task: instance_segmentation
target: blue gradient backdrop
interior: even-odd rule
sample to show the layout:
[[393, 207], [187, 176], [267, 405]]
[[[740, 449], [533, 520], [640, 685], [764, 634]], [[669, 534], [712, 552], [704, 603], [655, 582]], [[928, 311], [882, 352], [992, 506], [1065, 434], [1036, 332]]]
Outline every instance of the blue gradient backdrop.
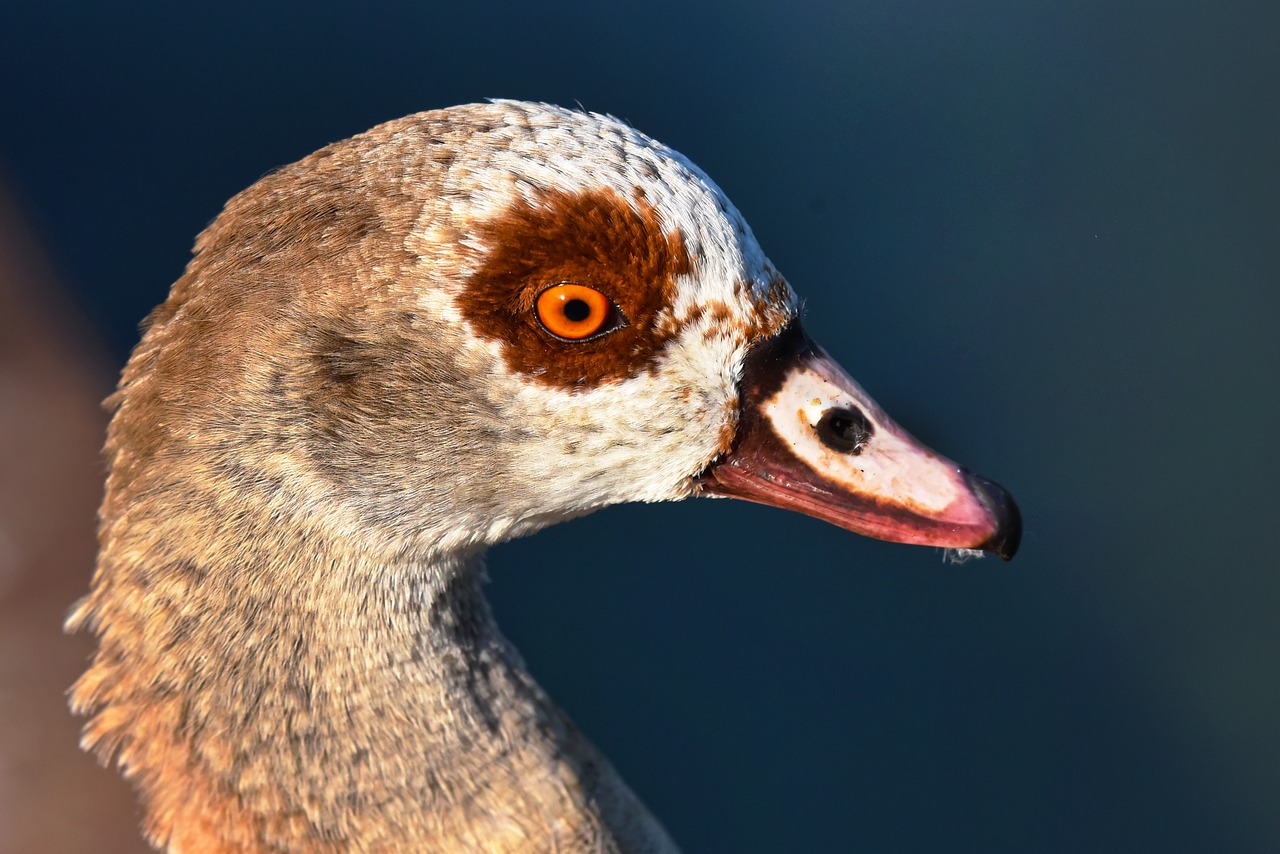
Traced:
[[1017, 561], [945, 565], [937, 551], [872, 542], [801, 517], [731, 501], [617, 508], [494, 551], [491, 589], [501, 621], [546, 687], [598, 743], [689, 852], [876, 851], [1259, 851], [1280, 849], [1280, 574], [1273, 541], [1280, 523], [1280, 335], [1280, 5], [1263, 3], [953, 1], [949, 2], [359, 5], [325, 3], [80, 4], [7, 0], [0, 12], [0, 167], [64, 281], [119, 365], [140, 321], [182, 270], [194, 236], [230, 196], [270, 169], [390, 117], [490, 96], [547, 100], [616, 114], [688, 155], [718, 181], [751, 222], [762, 245], [807, 301], [809, 328], [906, 427], [945, 453], [1008, 486], [1023, 506], [1028, 533]]

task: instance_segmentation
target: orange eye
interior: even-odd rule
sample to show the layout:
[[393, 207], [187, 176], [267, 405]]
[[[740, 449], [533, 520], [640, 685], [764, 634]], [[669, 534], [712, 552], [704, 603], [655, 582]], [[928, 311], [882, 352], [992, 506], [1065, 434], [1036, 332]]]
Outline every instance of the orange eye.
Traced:
[[560, 284], [548, 288], [539, 295], [536, 302], [537, 316], [544, 328], [554, 336], [571, 341], [583, 340], [600, 333], [609, 331], [617, 325], [614, 317], [615, 311], [611, 300], [598, 290], [578, 284]]

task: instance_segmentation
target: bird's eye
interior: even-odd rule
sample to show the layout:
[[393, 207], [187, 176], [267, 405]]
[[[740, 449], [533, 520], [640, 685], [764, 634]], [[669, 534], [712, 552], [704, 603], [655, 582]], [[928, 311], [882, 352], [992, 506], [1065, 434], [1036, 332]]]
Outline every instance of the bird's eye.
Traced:
[[546, 288], [537, 298], [536, 309], [538, 320], [549, 333], [559, 338], [571, 341], [581, 341], [607, 332], [621, 325], [619, 312], [611, 299], [601, 292], [583, 285], [565, 283]]

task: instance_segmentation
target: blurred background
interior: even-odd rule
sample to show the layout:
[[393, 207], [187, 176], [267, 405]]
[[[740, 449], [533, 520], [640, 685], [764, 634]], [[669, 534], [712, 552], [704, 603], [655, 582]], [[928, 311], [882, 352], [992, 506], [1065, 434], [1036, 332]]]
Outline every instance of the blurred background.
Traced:
[[1280, 498], [1280, 6], [1270, 3], [1004, 0], [609, 4], [67, 3], [8, 0], [0, 5], [0, 832], [0, 852], [139, 851], [131, 793], [74, 748], [77, 729], [61, 698], [89, 651], [87, 639], [63, 637], [58, 624], [91, 575], [104, 398], [137, 337], [136, 325], [181, 273], [194, 237], [229, 197], [272, 168], [401, 114], [494, 97], [546, 100], [616, 114], [689, 156], [723, 186], [808, 306], [807, 327], [898, 420], [938, 450], [1006, 485], [1021, 503], [1028, 532], [1017, 560], [945, 564], [939, 551], [869, 541], [814, 521], [734, 501], [616, 508], [494, 551], [491, 591], [500, 620], [545, 686], [604, 750], [687, 852], [874, 851], [1272, 851], [1280, 849]]

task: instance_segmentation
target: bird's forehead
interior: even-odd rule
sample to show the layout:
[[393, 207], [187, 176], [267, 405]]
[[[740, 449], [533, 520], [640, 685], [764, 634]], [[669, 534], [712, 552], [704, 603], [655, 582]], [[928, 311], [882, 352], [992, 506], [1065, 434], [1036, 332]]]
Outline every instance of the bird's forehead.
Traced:
[[[454, 161], [443, 178], [442, 209], [430, 210], [418, 233], [429, 234], [447, 222], [458, 231], [450, 241], [432, 240], [457, 247], [449, 306], [481, 340], [498, 348], [508, 369], [547, 386], [579, 391], [651, 371], [674, 340], [695, 337], [720, 349], [740, 349], [779, 330], [796, 312], [794, 294], [760, 249], [743, 218], [711, 180], [686, 159], [616, 120], [564, 110], [505, 120], [469, 142], [467, 156]], [[592, 342], [555, 342], [539, 329], [530, 309], [544, 288], [563, 282], [584, 283], [607, 293], [628, 320], [626, 327]]]

